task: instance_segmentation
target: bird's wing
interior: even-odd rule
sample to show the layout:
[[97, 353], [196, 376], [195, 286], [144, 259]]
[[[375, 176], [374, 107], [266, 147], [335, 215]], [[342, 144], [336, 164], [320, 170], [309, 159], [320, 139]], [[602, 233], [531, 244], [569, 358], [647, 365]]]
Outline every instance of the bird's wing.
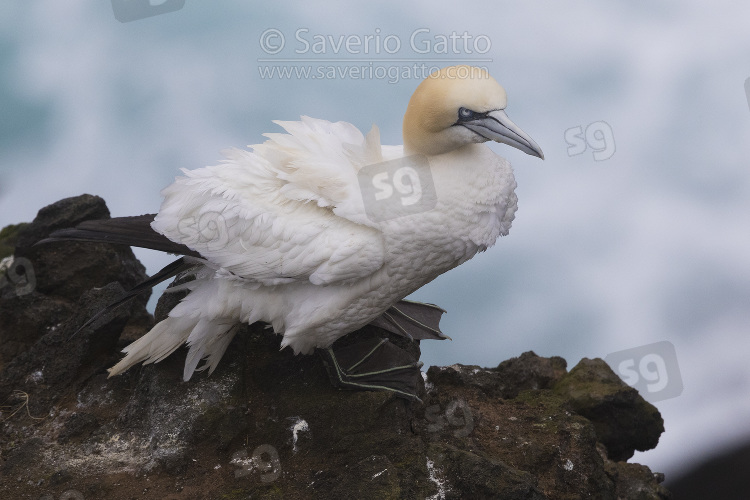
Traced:
[[370, 275], [382, 266], [385, 252], [382, 234], [378, 226], [366, 217], [356, 175], [361, 167], [382, 160], [379, 136], [376, 127], [365, 138], [353, 125], [342, 122], [335, 123], [303, 117], [301, 122], [277, 122], [287, 130], [288, 134], [267, 134], [268, 140], [249, 151], [236, 149], [225, 151], [226, 161], [221, 165], [188, 171], [162, 192], [165, 199], [152, 227], [175, 243], [185, 245], [216, 266], [245, 279], [265, 285], [275, 285], [306, 280], [319, 285], [348, 282]]

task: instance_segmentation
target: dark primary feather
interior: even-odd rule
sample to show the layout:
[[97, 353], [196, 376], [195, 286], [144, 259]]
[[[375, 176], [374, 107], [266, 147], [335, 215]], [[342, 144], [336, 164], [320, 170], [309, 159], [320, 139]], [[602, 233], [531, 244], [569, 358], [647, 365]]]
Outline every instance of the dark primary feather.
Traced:
[[74, 228], [58, 230], [51, 233], [49, 237], [38, 242], [40, 244], [58, 241], [79, 241], [102, 242], [140, 247], [181, 255], [200, 257], [199, 253], [192, 250], [186, 246], [172, 241], [150, 228], [156, 214], [145, 214], [145, 215], [85, 221], [79, 224]]
[[195, 262], [187, 262], [183, 256], [168, 265], [151, 277], [135, 286], [114, 302], [108, 305], [97, 313], [83, 324], [73, 335], [74, 336], [79, 332], [91, 324], [97, 319], [109, 311], [129, 301], [139, 295], [149, 290], [158, 284], [175, 276], [196, 266]]

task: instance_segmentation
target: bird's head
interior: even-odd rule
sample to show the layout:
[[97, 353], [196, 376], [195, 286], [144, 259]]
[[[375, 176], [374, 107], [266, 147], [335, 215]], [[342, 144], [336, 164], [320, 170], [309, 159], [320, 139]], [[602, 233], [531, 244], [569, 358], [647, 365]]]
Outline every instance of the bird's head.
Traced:
[[485, 142], [490, 140], [510, 145], [533, 156], [544, 159], [542, 151], [538, 145], [509, 119], [504, 110], [507, 104], [506, 91], [484, 69], [462, 65], [447, 67], [433, 73], [418, 86], [410, 100], [404, 117], [403, 134], [406, 153], [433, 155], [446, 153], [468, 144]]

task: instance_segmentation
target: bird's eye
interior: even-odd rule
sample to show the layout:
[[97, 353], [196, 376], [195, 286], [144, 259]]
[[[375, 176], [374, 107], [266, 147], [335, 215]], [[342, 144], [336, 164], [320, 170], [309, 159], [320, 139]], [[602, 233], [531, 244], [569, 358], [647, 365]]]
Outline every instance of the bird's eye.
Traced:
[[459, 108], [458, 113], [459, 120], [469, 120], [475, 117], [475, 112], [467, 108], [463, 107]]

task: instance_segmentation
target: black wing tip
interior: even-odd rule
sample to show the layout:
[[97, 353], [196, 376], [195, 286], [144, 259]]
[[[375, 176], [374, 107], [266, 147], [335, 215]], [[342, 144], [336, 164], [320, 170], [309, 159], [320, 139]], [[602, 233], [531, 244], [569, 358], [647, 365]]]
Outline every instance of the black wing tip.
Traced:
[[130, 246], [137, 246], [131, 245], [123, 241], [118, 241], [110, 235], [74, 228], [68, 229], [56, 230], [47, 237], [42, 239], [31, 245], [33, 247], [44, 244], [63, 242], [78, 242], [101, 243], [116, 244]]
[[45, 244], [62, 241], [64, 241], [53, 237], [47, 237], [34, 243], [32, 246], [33, 247], [40, 245]]
[[156, 285], [173, 277], [182, 272], [190, 269], [196, 265], [188, 261], [183, 257], [180, 258], [167, 265], [157, 273], [144, 281], [138, 284], [125, 293], [115, 301], [109, 304], [100, 310], [73, 333], [70, 338], [72, 338], [105, 314], [128, 302], [144, 292], [151, 289]]
[[201, 257], [199, 253], [180, 243], [176, 243], [165, 236], [153, 230], [150, 225], [154, 218], [154, 214], [145, 214], [145, 215], [107, 219], [100, 219], [83, 221], [75, 227], [56, 230], [31, 246], [63, 241], [70, 241], [113, 244], [146, 248], [172, 254]]
[[80, 230], [73, 228], [69, 228], [67, 229], [62, 229], [53, 231], [50, 235], [36, 242], [31, 246], [36, 246], [55, 242], [72, 241], [80, 241], [82, 237]]

